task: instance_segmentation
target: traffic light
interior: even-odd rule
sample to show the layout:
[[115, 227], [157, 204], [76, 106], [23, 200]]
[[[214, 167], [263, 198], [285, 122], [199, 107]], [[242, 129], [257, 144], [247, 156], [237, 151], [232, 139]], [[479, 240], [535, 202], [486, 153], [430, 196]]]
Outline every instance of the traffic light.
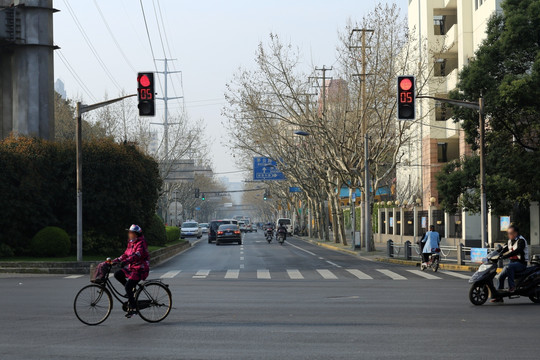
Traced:
[[154, 73], [150, 72], [146, 72], [142, 73], [138, 73], [137, 79], [138, 87], [137, 94], [138, 102], [139, 116], [155, 116], [155, 102], [154, 79]]
[[202, 201], [205, 201], [205, 195], [206, 194], [202, 193], [202, 199], [201, 197]]
[[411, 120], [415, 119], [415, 76], [398, 76], [398, 89], [397, 93], [398, 99], [398, 120]]
[[194, 191], [195, 198], [199, 198], [200, 192], [199, 188], [195, 188]]
[[268, 195], [268, 190], [265, 190], [263, 199], [266, 201], [268, 197], [269, 193]]

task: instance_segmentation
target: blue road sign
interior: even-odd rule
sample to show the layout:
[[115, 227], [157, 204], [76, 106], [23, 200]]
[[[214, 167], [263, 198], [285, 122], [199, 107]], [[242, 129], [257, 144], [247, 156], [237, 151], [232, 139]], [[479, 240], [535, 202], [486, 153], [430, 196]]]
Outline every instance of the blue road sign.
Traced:
[[202, 209], [200, 207], [196, 207], [195, 209], [196, 211], [200, 211]]
[[354, 191], [351, 196], [352, 200], [352, 201], [356, 201], [356, 194]]
[[253, 181], [280, 180], [285, 180], [285, 176], [277, 167], [277, 162], [269, 158], [263, 157], [253, 157]]
[[289, 187], [289, 192], [292, 193], [298, 193], [302, 192], [302, 189], [299, 187]]

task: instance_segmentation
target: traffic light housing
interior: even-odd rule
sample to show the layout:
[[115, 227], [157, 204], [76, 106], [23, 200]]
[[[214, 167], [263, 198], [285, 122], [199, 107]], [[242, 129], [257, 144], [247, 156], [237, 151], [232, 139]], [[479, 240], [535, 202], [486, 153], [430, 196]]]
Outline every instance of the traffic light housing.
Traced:
[[415, 76], [398, 76], [398, 83], [397, 81], [398, 88], [397, 92], [398, 108], [398, 120], [415, 120]]
[[194, 191], [194, 196], [195, 198], [199, 198], [200, 192], [199, 188], [195, 188]]
[[269, 194], [268, 190], [265, 190], [263, 199], [266, 201], [269, 195]]
[[202, 195], [201, 200], [204, 201], [205, 201], [205, 195], [203, 192]]
[[140, 72], [137, 77], [137, 81], [138, 85], [137, 94], [138, 102], [139, 116], [155, 116], [155, 100], [154, 77], [154, 72]]

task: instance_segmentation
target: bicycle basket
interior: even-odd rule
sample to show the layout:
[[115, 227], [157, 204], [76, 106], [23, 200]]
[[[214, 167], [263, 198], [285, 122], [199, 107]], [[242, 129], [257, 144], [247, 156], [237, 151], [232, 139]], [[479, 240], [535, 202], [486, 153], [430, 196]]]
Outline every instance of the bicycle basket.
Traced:
[[102, 262], [95, 267], [94, 271], [91, 271], [90, 281], [93, 283], [101, 284], [105, 282], [112, 266], [112, 265], [107, 262]]

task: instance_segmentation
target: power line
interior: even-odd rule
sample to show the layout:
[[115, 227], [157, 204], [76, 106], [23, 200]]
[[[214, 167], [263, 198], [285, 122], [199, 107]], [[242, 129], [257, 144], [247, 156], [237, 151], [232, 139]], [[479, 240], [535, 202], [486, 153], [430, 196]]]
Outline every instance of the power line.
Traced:
[[102, 60], [87, 34], [82, 25], [79, 21], [75, 13], [69, 4], [68, 1], [64, 0], [65, 5], [79, 30], [88, 46], [102, 68], [111, 81], [117, 88], [120, 93], [123, 90], [119, 84], [115, 79], [103, 60]]
[[54, 53], [58, 54], [60, 59], [64, 64], [75, 80], [83, 90], [93, 102], [97, 102], [97, 101], [88, 88], [76, 72], [69, 62], [65, 57], [60, 49], [59, 49]]
[[94, 0], [94, 3], [97, 9], [99, 14], [105, 25], [112, 39], [116, 45], [119, 51], [129, 67], [130, 67], [134, 73], [138, 72], [136, 70], [129, 60], [113, 33], [101, 9], [98, 4], [97, 0]]
[[[157, 68], [156, 59], [149, 32], [148, 25], [142, 0], [139, 0], [144, 22], [147, 36], [152, 56], [152, 61], [153, 59], [154, 66], [156, 73], [158, 72]], [[158, 76], [158, 80], [160, 87], [161, 92], [163, 93], [163, 89], [161, 81], [161, 80]]]

